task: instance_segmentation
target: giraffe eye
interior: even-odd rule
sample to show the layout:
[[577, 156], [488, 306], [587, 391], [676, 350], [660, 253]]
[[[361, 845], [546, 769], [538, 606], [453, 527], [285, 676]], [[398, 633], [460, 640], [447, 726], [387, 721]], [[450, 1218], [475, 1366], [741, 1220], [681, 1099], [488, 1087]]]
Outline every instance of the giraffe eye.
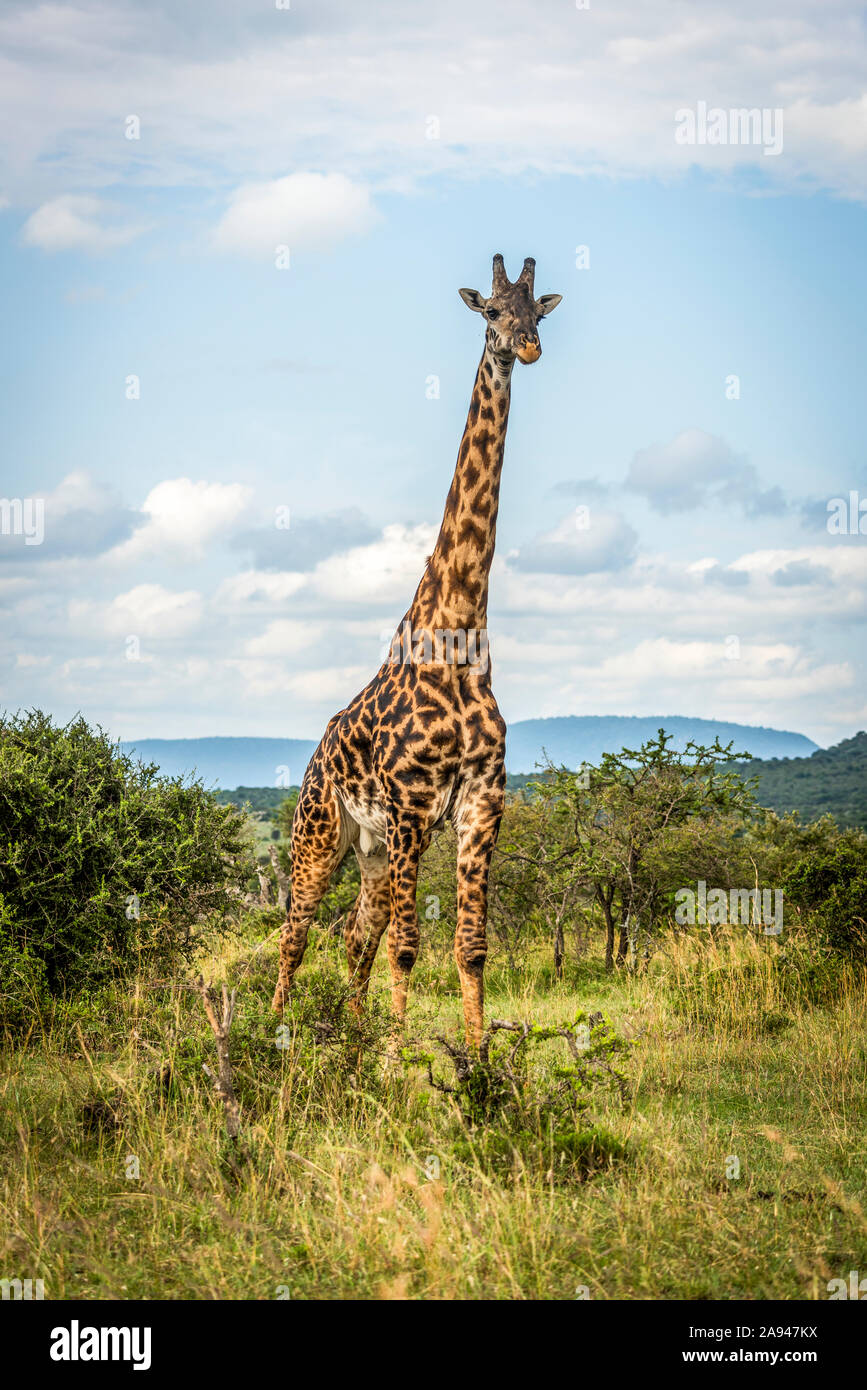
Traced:
[[500, 315], [500, 311], [495, 309], [489, 309], [487, 312], [488, 319], [492, 321], [497, 319]]

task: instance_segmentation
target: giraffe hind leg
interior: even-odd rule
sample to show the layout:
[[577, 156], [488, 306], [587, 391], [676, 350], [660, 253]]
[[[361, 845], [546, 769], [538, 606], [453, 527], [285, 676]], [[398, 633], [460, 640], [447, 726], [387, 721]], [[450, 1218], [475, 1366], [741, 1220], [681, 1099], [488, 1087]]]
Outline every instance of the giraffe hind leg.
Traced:
[[353, 1007], [359, 1014], [367, 993], [370, 975], [380, 941], [388, 925], [390, 898], [387, 851], [384, 844], [369, 844], [363, 848], [357, 844], [355, 850], [361, 873], [361, 885], [357, 899], [344, 930], [350, 981], [354, 989]]
[[431, 833], [413, 817], [391, 810], [388, 825], [388, 841], [390, 896], [390, 916], [387, 942], [392, 981], [392, 1005], [398, 1029], [402, 1030], [405, 1021], [410, 975], [418, 955], [420, 940], [420, 927], [416, 904], [416, 892], [420, 858], [430, 843]]
[[467, 1044], [474, 1048], [478, 1047], [483, 1033], [484, 991], [484, 969], [487, 951], [486, 931], [489, 870], [503, 809], [502, 777], [488, 786], [483, 785], [468, 798], [458, 826], [457, 878], [458, 906], [455, 952], [462, 993]]

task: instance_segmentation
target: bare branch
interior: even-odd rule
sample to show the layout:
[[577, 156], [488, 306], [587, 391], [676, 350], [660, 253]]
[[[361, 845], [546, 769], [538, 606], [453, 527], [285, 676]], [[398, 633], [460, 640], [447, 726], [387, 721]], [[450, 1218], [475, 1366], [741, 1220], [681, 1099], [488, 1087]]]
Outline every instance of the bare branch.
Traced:
[[285, 871], [280, 864], [279, 853], [276, 845], [272, 844], [269, 847], [269, 856], [276, 879], [277, 887], [277, 906], [282, 910], [286, 909], [288, 901], [290, 885], [289, 875]]
[[233, 1076], [229, 1053], [229, 1034], [234, 1016], [236, 1000], [236, 990], [229, 991], [226, 985], [222, 985], [222, 1004], [221, 1015], [217, 1013], [218, 1006], [212, 986], [206, 984], [200, 974], [193, 985], [202, 1000], [209, 1024], [215, 1037], [218, 1063], [216, 1076], [208, 1064], [203, 1064], [203, 1070], [212, 1082], [216, 1092], [224, 1107], [226, 1127], [229, 1138], [233, 1141], [237, 1139], [240, 1131], [240, 1106], [234, 1089]]

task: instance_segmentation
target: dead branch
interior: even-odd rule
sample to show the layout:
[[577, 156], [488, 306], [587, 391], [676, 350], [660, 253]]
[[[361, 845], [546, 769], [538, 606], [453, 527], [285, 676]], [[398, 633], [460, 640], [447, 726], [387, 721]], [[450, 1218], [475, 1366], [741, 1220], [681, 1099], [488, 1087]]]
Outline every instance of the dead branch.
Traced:
[[259, 883], [259, 905], [263, 907], [267, 907], [271, 905], [271, 882], [266, 870], [260, 864], [256, 870]]
[[269, 846], [269, 857], [276, 878], [277, 888], [277, 905], [280, 909], [285, 911], [288, 901], [290, 886], [289, 876], [281, 866], [277, 846], [273, 844]]
[[234, 1015], [236, 1000], [236, 989], [229, 992], [226, 985], [222, 984], [222, 1010], [220, 1016], [214, 991], [199, 975], [193, 985], [201, 998], [209, 1024], [215, 1036], [218, 1066], [216, 1076], [208, 1064], [203, 1064], [203, 1070], [212, 1082], [224, 1108], [227, 1133], [231, 1140], [237, 1140], [240, 1129], [240, 1106], [234, 1089], [232, 1069], [229, 1054], [229, 1035]]

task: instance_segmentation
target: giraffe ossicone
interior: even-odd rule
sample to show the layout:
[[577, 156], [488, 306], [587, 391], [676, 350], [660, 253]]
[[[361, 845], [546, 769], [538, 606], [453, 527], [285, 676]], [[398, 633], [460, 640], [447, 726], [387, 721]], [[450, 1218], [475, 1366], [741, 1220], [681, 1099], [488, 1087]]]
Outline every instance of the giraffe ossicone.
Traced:
[[438, 538], [414, 597], [379, 671], [352, 702], [332, 718], [306, 770], [292, 826], [292, 885], [288, 915], [281, 932], [279, 973], [272, 1007], [281, 1012], [305, 950], [309, 927], [333, 873], [351, 848], [359, 859], [361, 886], [343, 931], [357, 1008], [362, 1006], [379, 942], [386, 932], [393, 1008], [400, 1023], [405, 1017], [409, 977], [418, 954], [420, 935], [416, 901], [419, 861], [436, 830], [451, 819], [457, 835], [457, 915], [455, 951], [462, 991], [467, 1041], [476, 1046], [482, 1036], [488, 876], [505, 800], [505, 726], [492, 692], [487, 640], [488, 579], [494, 553], [499, 494], [514, 363], [533, 363], [542, 355], [537, 325], [561, 302], [560, 294], [534, 295], [535, 261], [527, 257], [516, 281], [508, 280], [502, 255], [494, 255], [491, 295], [484, 299], [477, 290], [460, 289], [462, 301], [486, 320], [485, 346], [476, 376], [465, 428]]

